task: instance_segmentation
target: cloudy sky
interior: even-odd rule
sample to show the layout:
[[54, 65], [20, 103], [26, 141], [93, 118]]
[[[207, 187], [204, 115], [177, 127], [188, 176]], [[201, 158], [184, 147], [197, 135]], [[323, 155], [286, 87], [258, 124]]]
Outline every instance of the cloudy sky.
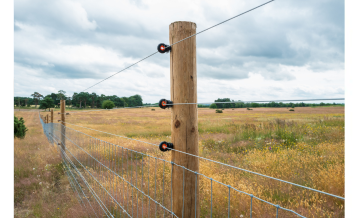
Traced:
[[[156, 51], [156, 47], [160, 42], [169, 43], [169, 24], [175, 21], [191, 21], [196, 23], [198, 32], [220, 22], [265, 2], [264, 0], [227, 0], [217, 1], [179, 0], [175, 1], [157, 0], [146, 1], [136, 0], [105, 0], [101, 1], [89, 0], [60, 0], [54, 1], [28, 0], [14, 0], [14, 96], [27, 96], [36, 91], [44, 95], [63, 89], [69, 95], [87, 88]], [[228, 97], [235, 100], [264, 100], [344, 97], [344, 0], [277, 0], [269, 4], [212, 29], [197, 36], [198, 102], [207, 102], [219, 98]], [[170, 98], [169, 54], [158, 54], [86, 91], [100, 94], [126, 96], [140, 94], [145, 102], [157, 102], [161, 98]]]

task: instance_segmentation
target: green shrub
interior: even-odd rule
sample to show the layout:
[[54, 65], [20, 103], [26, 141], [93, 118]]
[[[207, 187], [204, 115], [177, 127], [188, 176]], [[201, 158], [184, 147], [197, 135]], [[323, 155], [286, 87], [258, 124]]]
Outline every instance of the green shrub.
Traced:
[[246, 109], [248, 110], [252, 110], [254, 109], [248, 108]]
[[28, 131], [28, 130], [24, 124], [25, 122], [21, 116], [20, 121], [15, 115], [14, 117], [14, 137], [23, 138], [25, 137], [26, 131]]
[[210, 105], [210, 108], [213, 109], [217, 109], [217, 105], [214, 103]]
[[294, 111], [294, 109], [290, 109], [289, 111]]
[[104, 109], [111, 109], [115, 107], [114, 101], [113, 103], [111, 100], [105, 100], [104, 102], [103, 100], [102, 107]]
[[223, 111], [219, 109], [216, 109], [216, 113], [223, 113]]
[[151, 111], [155, 111], [155, 109], [151, 109]]

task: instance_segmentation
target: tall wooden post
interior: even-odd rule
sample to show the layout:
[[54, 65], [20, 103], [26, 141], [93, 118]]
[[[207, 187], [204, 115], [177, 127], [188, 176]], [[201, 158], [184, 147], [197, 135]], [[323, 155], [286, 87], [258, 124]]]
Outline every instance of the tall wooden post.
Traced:
[[[170, 66], [171, 100], [175, 103], [197, 103], [197, 78], [196, 55], [196, 38], [195, 36], [172, 46], [170, 54]], [[175, 149], [192, 154], [198, 155], [198, 136], [197, 105], [174, 105], [171, 110], [171, 139]], [[199, 197], [199, 178], [192, 172], [185, 170], [185, 178], [183, 178], [183, 168], [174, 166], [172, 175], [173, 205], [173, 212], [179, 217], [199, 217], [200, 208]], [[196, 33], [196, 24], [191, 22], [180, 21], [170, 24], [169, 30], [170, 45]], [[172, 161], [177, 164], [185, 167], [195, 172], [199, 172], [199, 162], [198, 158], [174, 151], [172, 151]], [[183, 203], [184, 201], [184, 214], [182, 214]], [[183, 197], [183, 187], [184, 189], [184, 200]]]
[[65, 135], [66, 133], [65, 124], [66, 126], [65, 121], [65, 100], [60, 100], [60, 106], [61, 122], [62, 126], [61, 127], [61, 144], [62, 142], [61, 146], [64, 151], [65, 151]]
[[46, 122], [44, 123], [49, 123], [49, 115], [47, 113], [46, 118]]

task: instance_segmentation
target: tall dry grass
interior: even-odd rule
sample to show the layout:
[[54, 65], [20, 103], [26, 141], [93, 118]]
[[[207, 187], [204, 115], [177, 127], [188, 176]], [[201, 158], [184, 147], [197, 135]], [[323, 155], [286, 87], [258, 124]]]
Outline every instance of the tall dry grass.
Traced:
[[50, 146], [45, 135], [43, 133], [37, 112], [15, 112], [15, 116], [23, 117], [25, 121], [25, 125], [29, 129], [24, 139], [14, 138], [14, 213], [15, 217], [86, 217], [74, 194], [64, 173], [59, 154], [55, 147]]
[[[295, 108], [295, 113], [284, 109], [255, 109], [249, 112], [245, 109], [225, 110], [223, 114], [215, 114], [214, 110], [206, 109], [199, 109], [200, 156], [205, 157], [270, 176], [307, 186], [337, 195], [344, 196], [344, 110], [340, 107], [328, 108]], [[70, 128], [67, 133], [80, 146], [122, 177], [115, 177], [110, 172], [87, 155], [72, 142], [67, 141], [67, 147], [99, 181], [125, 209], [133, 214], [153, 217], [156, 209], [158, 216], [162, 216], [163, 210], [123, 180], [130, 182], [161, 203], [163, 201], [166, 208], [171, 208], [170, 177], [171, 165], [131, 151], [126, 152], [118, 147], [90, 140]], [[344, 202], [335, 198], [248, 173], [200, 160], [200, 173], [248, 193], [297, 212], [307, 217], [344, 217]], [[115, 134], [128, 136], [157, 144], [162, 140], [170, 141], [170, 111], [156, 108], [154, 112], [146, 108], [144, 109], [130, 109], [72, 114], [66, 117], [67, 122]], [[170, 161], [170, 152], [164, 153], [159, 152], [157, 147], [85, 129], [68, 124], [69, 127], [105, 141], [130, 149]], [[213, 217], [223, 217], [228, 215], [228, 187], [213, 183]], [[250, 201], [249, 196], [231, 191], [230, 213], [232, 217], [249, 217]], [[210, 181], [199, 175], [201, 217], [210, 217]], [[98, 183], [90, 177], [75, 159], [70, 158], [95, 188], [115, 215], [119, 208], [113, 200], [108, 201], [108, 195]], [[276, 212], [275, 208], [253, 198], [253, 217], [273, 217]], [[296, 217], [291, 213], [280, 210], [279, 217]]]

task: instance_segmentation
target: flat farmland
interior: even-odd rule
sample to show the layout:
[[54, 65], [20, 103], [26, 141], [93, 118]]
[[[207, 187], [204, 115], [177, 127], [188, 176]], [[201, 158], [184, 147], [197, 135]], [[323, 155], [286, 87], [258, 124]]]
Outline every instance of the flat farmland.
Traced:
[[[319, 107], [295, 108], [293, 112], [286, 108], [254, 108], [248, 111], [246, 108], [226, 109], [221, 113], [215, 113], [214, 109], [198, 108], [198, 114], [199, 146], [200, 156], [273, 177], [309, 187], [340, 196], [344, 196], [344, 107]], [[103, 133], [105, 132], [157, 144], [162, 141], [171, 141], [171, 111], [157, 108], [139, 108], [96, 111], [80, 113], [71, 113], [66, 116], [66, 126], [99, 139], [127, 148], [167, 160], [171, 160], [171, 152], [160, 152], [158, 147], [140, 142]], [[307, 217], [344, 217], [344, 201], [336, 198], [235, 169], [233, 169], [200, 159], [200, 173], [242, 191], [253, 195], [270, 202], [295, 211]], [[228, 188], [214, 183], [212, 194], [209, 180], [199, 178], [200, 197], [200, 217], [210, 217], [210, 212], [215, 217], [226, 217], [228, 213]], [[25, 118], [26, 124], [31, 124], [31, 129], [24, 140], [15, 140], [15, 169], [26, 168], [19, 159], [24, 155], [21, 146], [37, 146], [35, 142], [27, 139], [41, 138], [42, 149], [46, 149], [55, 156], [57, 151], [46, 144], [46, 138], [43, 134], [37, 112], [21, 111], [14, 114]], [[233, 192], [231, 196], [231, 217], [249, 217], [250, 197], [246, 195]], [[253, 211], [253, 217], [274, 217], [276, 212], [275, 208], [254, 198], [252, 207]], [[279, 210], [279, 217], [297, 217], [293, 213]], [[61, 160], [59, 156], [51, 161], [60, 165]], [[63, 214], [74, 208], [67, 206]], [[54, 122], [61, 118], [55, 113]], [[210, 203], [211, 194], [213, 207], [211, 212]], [[151, 168], [153, 163], [149, 163], [146, 167]], [[97, 132], [86, 128], [104, 131]], [[42, 152], [36, 149], [31, 152]], [[49, 112], [39, 112], [44, 115]], [[108, 155], [97, 151], [101, 155]], [[45, 166], [45, 162], [38, 160]]]

